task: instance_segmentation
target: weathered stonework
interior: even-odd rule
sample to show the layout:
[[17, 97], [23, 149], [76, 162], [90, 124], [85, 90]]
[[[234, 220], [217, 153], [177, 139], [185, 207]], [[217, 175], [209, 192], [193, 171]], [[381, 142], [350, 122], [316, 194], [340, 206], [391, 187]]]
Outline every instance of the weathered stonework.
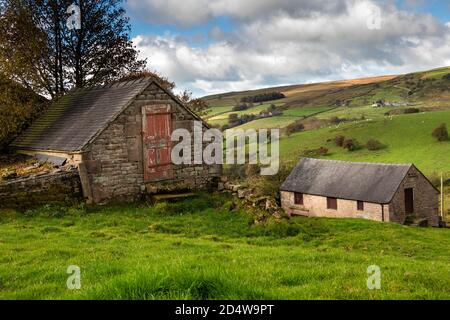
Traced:
[[[57, 102], [28, 130], [12, 146], [18, 152], [32, 154], [42, 154], [66, 158], [68, 164], [77, 167], [83, 196], [89, 203], [103, 203], [111, 201], [133, 201], [141, 198], [148, 194], [156, 193], [205, 189], [217, 185], [221, 172], [221, 166], [200, 164], [184, 165], [172, 165], [170, 159], [170, 149], [179, 142], [170, 142], [172, 130], [184, 128], [193, 133], [195, 122], [202, 122], [203, 131], [207, 129], [206, 125], [174, 96], [151, 78], [137, 79], [99, 87], [85, 89], [68, 94]], [[43, 134], [39, 128], [49, 127], [48, 133]], [[196, 156], [192, 149], [192, 157]]]
[[433, 226], [438, 227], [440, 219], [438, 211], [439, 197], [439, 193], [421, 173], [413, 166], [410, 170], [389, 204], [364, 203], [364, 211], [357, 211], [357, 201], [340, 199], [337, 200], [337, 210], [327, 209], [327, 198], [320, 196], [303, 194], [303, 199], [304, 205], [295, 205], [294, 192], [281, 191], [281, 204], [283, 209], [290, 215], [300, 215], [312, 217], [353, 218], [362, 218], [377, 221], [394, 222], [404, 224], [408, 218], [405, 211], [404, 189], [413, 188], [414, 192], [414, 213], [411, 218], [418, 220], [427, 220], [429, 226]]
[[22, 208], [51, 203], [65, 204], [76, 203], [82, 199], [82, 189], [78, 172], [75, 168], [68, 171], [59, 171], [34, 175], [25, 178], [21, 178], [6, 182], [0, 184], [0, 207], [18, 207]]
[[412, 218], [420, 220], [428, 219], [428, 224], [432, 226], [439, 226], [439, 193], [421, 173], [413, 166], [408, 173], [408, 175], [399, 188], [392, 201], [389, 205], [389, 210], [390, 220], [396, 222], [404, 224], [407, 219], [407, 216], [405, 212], [405, 199], [404, 190], [408, 188], [413, 188], [414, 192], [414, 214]]
[[132, 201], [140, 198], [145, 194], [151, 193], [170, 192], [180, 190], [204, 189], [217, 184], [217, 180], [221, 173], [221, 166], [215, 165], [172, 165], [172, 178], [164, 181], [148, 183], [144, 182], [144, 160], [142, 134], [143, 128], [142, 107], [158, 104], [169, 104], [172, 108], [172, 122], [173, 130], [183, 128], [193, 132], [194, 121], [198, 121], [192, 114], [156, 85], [152, 85], [136, 98], [132, 104], [97, 137], [93, 141], [82, 157], [82, 163], [86, 169], [86, 175], [81, 178], [90, 184], [91, 194], [84, 194], [91, 202], [99, 203], [111, 200], [117, 200]]
[[[364, 211], [357, 211], [357, 202], [352, 200], [337, 199], [338, 210], [327, 209], [327, 198], [313, 195], [304, 195], [304, 205], [295, 205], [294, 198], [294, 193], [282, 191], [281, 194], [281, 205], [289, 215], [301, 215], [313, 217], [347, 218], [359, 218], [368, 219], [376, 221], [389, 221], [388, 206], [384, 205], [364, 202]], [[384, 218], [383, 215], [383, 209], [384, 211]]]

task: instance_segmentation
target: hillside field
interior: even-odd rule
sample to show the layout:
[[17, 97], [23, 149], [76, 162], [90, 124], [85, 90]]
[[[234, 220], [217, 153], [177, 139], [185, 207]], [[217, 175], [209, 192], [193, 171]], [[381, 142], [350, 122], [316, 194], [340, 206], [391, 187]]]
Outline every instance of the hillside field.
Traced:
[[[414, 163], [437, 187], [442, 173], [444, 180], [450, 181], [450, 141], [438, 142], [432, 135], [433, 130], [444, 122], [450, 130], [450, 67], [398, 76], [391, 76], [285, 87], [265, 89], [205, 97], [212, 107], [210, 112], [214, 113], [215, 105], [227, 102], [231, 103], [245, 96], [266, 92], [279, 91], [285, 93], [286, 99], [276, 100], [277, 105], [284, 108], [283, 115], [247, 122], [236, 129], [253, 129], [280, 128], [282, 134], [280, 144], [280, 159], [290, 167], [294, 166], [302, 156], [351, 161], [390, 163]], [[307, 126], [308, 120], [315, 121], [314, 125], [287, 137], [282, 130], [294, 121], [302, 119]], [[351, 152], [335, 145], [334, 138], [339, 135], [357, 140], [360, 147], [356, 150]], [[376, 139], [384, 145], [380, 150], [370, 151], [365, 145], [369, 139]], [[445, 192], [445, 210], [450, 217], [450, 186], [447, 182]], [[397, 106], [388, 105], [377, 107], [372, 106], [374, 102], [381, 100], [400, 104]], [[322, 147], [328, 150], [328, 155], [311, 155], [311, 151]], [[338, 118], [341, 123], [333, 124], [329, 121]], [[416, 113], [401, 114], [413, 108]], [[345, 105], [336, 104], [335, 101], [345, 101]], [[386, 114], [395, 111], [393, 115]]]
[[[437, 174], [443, 172], [450, 176], [450, 142], [439, 142], [432, 135], [433, 130], [442, 123], [446, 123], [450, 128], [450, 110], [395, 116], [373, 120], [369, 119], [329, 126], [323, 128], [296, 133], [288, 137], [282, 137], [280, 147], [282, 160], [291, 161], [299, 159], [305, 150], [325, 147], [330, 151], [326, 158], [341, 160], [367, 162], [397, 163], [413, 163], [427, 175]], [[350, 152], [343, 148], [335, 145], [334, 138], [338, 135], [342, 135], [348, 138], [354, 138], [360, 143], [361, 149]], [[377, 139], [384, 145], [381, 150], [371, 151], [366, 148], [365, 144], [370, 139]]]
[[[381, 116], [389, 110], [411, 107], [433, 110], [443, 108], [450, 108], [450, 66], [438, 69], [397, 76], [389, 76], [365, 78], [361, 79], [336, 81], [313, 84], [297, 85], [270, 88], [248, 91], [227, 93], [209, 96], [203, 98], [210, 106], [210, 110], [205, 118], [210, 124], [222, 126], [227, 123], [228, 114], [235, 113], [239, 115], [248, 114], [255, 114], [267, 109], [270, 104], [274, 104], [283, 110], [283, 115], [265, 119], [260, 119], [245, 124], [240, 128], [283, 128], [297, 120], [310, 116], [328, 109], [333, 111], [321, 114], [321, 118], [330, 118], [334, 116], [349, 114], [361, 114], [366, 113], [370, 115]], [[285, 95], [284, 99], [264, 102], [244, 111], [233, 112], [232, 109], [242, 98], [268, 92], [279, 92]], [[371, 107], [374, 103], [381, 100], [391, 103], [396, 103], [407, 106], [397, 108], [393, 107], [375, 108]]]
[[[264, 225], [254, 225], [249, 213], [242, 209], [230, 209], [231, 197], [221, 194], [208, 194], [183, 202], [150, 206], [144, 203], [123, 206], [115, 205], [87, 209], [83, 206], [76, 208], [46, 207], [21, 213], [9, 210], [0, 213], [0, 299], [450, 299], [450, 260], [449, 229], [424, 229], [359, 220], [345, 220], [294, 218], [279, 223], [271, 222]], [[66, 271], [71, 264], [81, 267], [81, 290], [68, 290], [66, 286], [68, 275]], [[372, 264], [381, 268], [381, 290], [367, 289], [368, 268]]]

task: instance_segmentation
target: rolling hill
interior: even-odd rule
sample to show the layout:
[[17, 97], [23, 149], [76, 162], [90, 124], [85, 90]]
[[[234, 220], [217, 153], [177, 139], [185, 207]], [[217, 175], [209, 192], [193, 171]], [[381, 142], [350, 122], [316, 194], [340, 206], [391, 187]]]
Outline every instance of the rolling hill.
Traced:
[[[226, 124], [233, 105], [239, 102], [241, 98], [267, 92], [281, 92], [285, 95], [284, 99], [256, 104], [247, 110], [239, 111], [238, 115], [255, 113], [273, 104], [283, 111], [282, 115], [250, 121], [237, 127], [244, 129], [279, 128], [283, 129], [295, 121], [300, 121], [304, 126], [304, 130], [290, 135], [282, 134], [280, 144], [280, 160], [292, 168], [302, 156], [365, 162], [396, 163], [413, 163], [420, 169], [438, 186], [441, 173], [448, 184], [445, 190], [445, 206], [450, 209], [450, 141], [439, 142], [431, 136], [434, 129], [444, 122], [450, 129], [450, 67], [427, 71], [397, 76], [390, 76], [273, 88], [250, 91], [230, 93], [205, 97], [211, 107], [207, 120], [214, 125], [222, 125]], [[343, 136], [357, 141], [358, 147], [352, 152], [341, 147], [337, 147], [334, 141], [336, 136]], [[378, 140], [382, 145], [382, 149], [370, 151], [365, 144], [371, 139]], [[324, 154], [313, 152], [320, 149], [328, 151]], [[380, 105], [373, 106], [378, 101]]]
[[244, 114], [258, 114], [272, 104], [283, 110], [283, 114], [275, 117], [256, 120], [245, 124], [243, 128], [283, 128], [298, 120], [326, 110], [331, 110], [322, 114], [320, 118], [330, 118], [339, 114], [351, 113], [356, 116], [364, 115], [368, 112], [377, 115], [384, 115], [386, 108], [380, 108], [374, 111], [371, 106], [378, 101], [383, 101], [391, 105], [388, 109], [393, 109], [392, 105], [402, 109], [410, 107], [426, 108], [430, 110], [450, 108], [450, 67], [445, 67], [428, 71], [396, 76], [392, 75], [388, 76], [328, 82], [323, 83], [267, 88], [252, 91], [234, 92], [208, 96], [203, 98], [211, 107], [206, 119], [210, 124], [222, 126], [227, 123], [228, 116], [233, 113], [233, 106], [240, 102], [242, 98], [270, 92], [280, 92], [286, 95], [284, 99], [255, 104], [247, 110], [238, 112], [240, 116]]

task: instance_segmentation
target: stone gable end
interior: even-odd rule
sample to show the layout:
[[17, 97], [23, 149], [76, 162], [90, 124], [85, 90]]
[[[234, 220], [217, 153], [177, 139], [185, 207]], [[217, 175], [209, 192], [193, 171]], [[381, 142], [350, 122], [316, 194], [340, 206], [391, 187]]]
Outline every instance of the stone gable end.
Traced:
[[132, 103], [92, 142], [83, 156], [83, 163], [86, 174], [81, 177], [85, 185], [89, 185], [87, 189], [91, 189], [84, 195], [96, 203], [117, 199], [133, 201], [141, 197], [146, 192], [154, 193], [181, 190], [203, 189], [215, 184], [217, 179], [221, 174], [221, 165], [187, 165], [173, 166], [173, 179], [149, 184], [144, 183], [142, 128], [142, 107], [157, 104], [168, 104], [172, 106], [172, 121], [173, 129], [183, 128], [193, 132], [194, 121], [199, 121], [188, 111], [157, 85], [152, 83], [146, 90], [136, 97]]
[[412, 188], [414, 196], [414, 214], [413, 219], [427, 219], [429, 224], [433, 226], [439, 226], [439, 197], [440, 193], [436, 190], [422, 173], [416, 168], [412, 166], [406, 177], [395, 194], [392, 201], [389, 206], [390, 220], [399, 223], [404, 223], [407, 219], [407, 215], [405, 211], [405, 189]]

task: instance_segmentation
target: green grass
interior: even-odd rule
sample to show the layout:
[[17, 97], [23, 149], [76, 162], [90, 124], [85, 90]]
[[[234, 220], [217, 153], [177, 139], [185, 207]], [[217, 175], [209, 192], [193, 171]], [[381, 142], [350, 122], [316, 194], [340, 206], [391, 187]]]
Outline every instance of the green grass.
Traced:
[[277, 116], [275, 117], [265, 118], [256, 120], [249, 122], [237, 127], [233, 128], [234, 129], [265, 129], [278, 128], [282, 128], [287, 126], [299, 118], [295, 117], [283, 116]]
[[262, 105], [256, 105], [252, 108], [246, 109], [248, 110], [235, 111], [231, 111], [223, 113], [221, 113], [212, 117], [208, 118], [208, 123], [213, 124], [211, 125], [216, 125], [218, 124], [223, 126], [224, 125], [228, 123], [228, 119], [230, 114], [236, 114], [240, 116], [242, 115], [251, 114], [258, 114], [262, 111], [264, 111], [268, 109], [270, 105], [271, 104], [264, 104]]
[[[100, 207], [88, 210], [45, 207], [23, 214], [12, 211], [2, 211], [0, 217], [0, 299], [446, 299], [450, 298], [450, 258], [449, 231], [441, 229], [423, 229], [359, 220], [344, 220], [295, 218], [278, 223], [272, 221], [265, 225], [254, 225], [249, 213], [242, 210], [230, 211], [231, 200], [225, 195], [207, 195], [179, 203], [161, 204], [152, 207], [142, 204]], [[69, 265], [78, 265], [81, 269], [82, 290], [72, 291], [66, 288], [66, 270]], [[374, 264], [380, 266], [382, 273], [382, 289], [373, 291], [366, 288], [367, 267]]]
[[[260, 105], [256, 103], [253, 107], [246, 110], [236, 111], [232, 111], [233, 106], [225, 107], [218, 107], [220, 108], [214, 107], [210, 109], [212, 110], [207, 117], [207, 121], [212, 125], [218, 125], [222, 126], [228, 123], [228, 119], [230, 114], [236, 114], [240, 116], [250, 114], [256, 115], [263, 111], [265, 111], [269, 108], [272, 103], [271, 102]], [[282, 105], [282, 103], [278, 103], [274, 102], [276, 106]]]
[[[280, 145], [281, 159], [295, 161], [299, 158], [303, 150], [317, 148], [323, 146], [328, 148], [330, 154], [326, 157], [340, 160], [394, 163], [413, 163], [426, 174], [430, 174], [438, 172], [450, 172], [450, 142], [438, 142], [431, 134], [434, 128], [444, 122], [450, 128], [450, 110], [396, 116], [391, 118], [387, 117], [379, 118], [371, 121], [367, 120], [341, 124], [320, 129], [302, 132], [282, 139]], [[365, 144], [370, 138], [377, 139], [387, 146], [383, 149], [378, 151], [370, 151], [364, 148], [353, 152], [335, 146], [332, 140], [336, 135], [343, 135], [349, 138], [356, 138], [361, 144]]]
[[233, 106], [231, 105], [227, 105], [225, 106], [218, 106], [210, 107], [207, 111], [206, 118], [215, 116], [216, 115], [226, 113], [232, 111]]
[[[324, 112], [333, 109], [329, 107], [304, 107], [300, 108], [293, 108], [283, 111], [283, 115], [274, 117], [255, 120], [238, 127], [244, 129], [251, 128], [258, 129], [282, 128], [292, 123], [300, 118]], [[220, 125], [222, 126], [228, 123], [228, 116], [233, 113], [240, 115], [239, 116], [247, 114], [257, 114], [268, 109], [272, 103], [267, 103], [262, 105], [256, 105], [252, 108], [240, 111], [218, 112], [218, 110], [222, 110], [222, 107], [216, 110], [216, 108], [212, 108], [214, 116], [207, 116], [208, 123], [215, 125]], [[274, 103], [275, 105], [279, 106], [283, 103]]]
[[315, 107], [313, 108], [309, 107], [305, 107], [303, 108], [295, 108], [286, 110], [283, 112], [283, 116], [300, 117], [310, 116], [310, 115], [327, 111], [331, 109], [332, 108], [326, 107]]
[[429, 78], [433, 78], [442, 79], [443, 76], [450, 73], [450, 68], [448, 67], [443, 67], [445, 68], [440, 68], [428, 71], [429, 72], [424, 72], [424, 73], [423, 77], [427, 79]]

